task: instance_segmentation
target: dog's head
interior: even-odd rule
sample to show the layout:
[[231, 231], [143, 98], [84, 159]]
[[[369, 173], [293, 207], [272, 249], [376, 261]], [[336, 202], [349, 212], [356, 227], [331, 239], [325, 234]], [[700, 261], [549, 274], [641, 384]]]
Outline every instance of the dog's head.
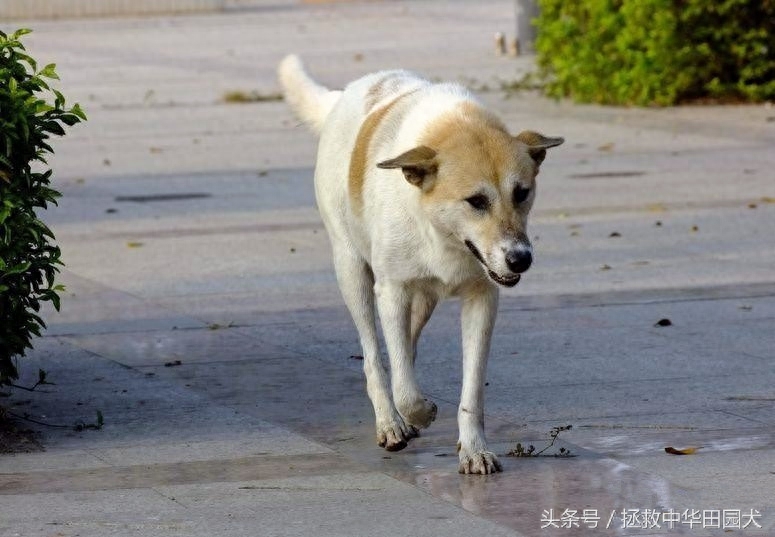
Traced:
[[476, 257], [492, 280], [503, 286], [513, 287], [532, 263], [532, 246], [527, 235], [527, 218], [535, 197], [537, 174], [549, 148], [563, 144], [563, 138], [550, 138], [529, 130], [512, 137], [499, 120], [478, 106], [464, 105], [463, 109], [431, 124], [418, 146], [379, 164], [380, 168], [400, 168], [407, 181], [421, 190], [421, 206], [434, 227]]

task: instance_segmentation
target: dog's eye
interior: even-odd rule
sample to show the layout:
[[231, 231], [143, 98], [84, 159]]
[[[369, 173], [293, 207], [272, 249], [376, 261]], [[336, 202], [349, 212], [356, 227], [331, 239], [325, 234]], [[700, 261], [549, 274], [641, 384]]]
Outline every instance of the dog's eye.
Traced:
[[529, 196], [530, 192], [530, 188], [525, 188], [517, 184], [513, 192], [513, 200], [514, 204], [519, 204], [525, 201]]
[[486, 195], [480, 194], [475, 195], [470, 197], [465, 200], [469, 205], [475, 209], [480, 211], [484, 211], [488, 209], [490, 205], [490, 202]]

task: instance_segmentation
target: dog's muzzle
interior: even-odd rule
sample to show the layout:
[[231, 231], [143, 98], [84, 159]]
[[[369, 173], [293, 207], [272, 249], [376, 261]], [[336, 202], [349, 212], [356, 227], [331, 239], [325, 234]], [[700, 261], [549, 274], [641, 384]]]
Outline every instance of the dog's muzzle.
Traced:
[[[519, 283], [521, 276], [520, 274], [516, 274], [508, 276], [502, 276], [497, 274], [488, 267], [481, 253], [471, 241], [467, 240], [466, 239], [465, 244], [476, 258], [486, 269], [490, 278], [497, 283], [506, 287], [512, 287]], [[524, 270], [531, 265], [529, 261]]]

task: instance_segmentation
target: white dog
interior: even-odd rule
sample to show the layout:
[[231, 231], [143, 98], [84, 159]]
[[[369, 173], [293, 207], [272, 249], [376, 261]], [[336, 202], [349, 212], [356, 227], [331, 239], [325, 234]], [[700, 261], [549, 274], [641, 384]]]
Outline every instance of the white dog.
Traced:
[[[459, 437], [458, 446], [460, 473], [487, 474], [502, 470], [496, 455], [487, 449], [484, 431], [483, 391], [489, 346], [497, 308], [499, 286], [513, 287], [532, 263], [532, 248], [526, 232], [527, 217], [535, 196], [535, 178], [548, 148], [563, 144], [563, 138], [549, 138], [528, 130], [515, 136], [465, 88], [454, 84], [434, 84], [406, 71], [383, 71], [355, 80], [342, 91], [332, 91], [316, 83], [306, 73], [298, 57], [291, 55], [282, 60], [278, 71], [288, 104], [320, 137], [315, 177], [316, 200], [331, 241], [338, 283], [358, 331], [363, 354], [367, 389], [376, 417], [377, 443], [389, 451], [398, 451], [436, 418], [437, 406], [423, 397], [413, 373], [418, 336], [440, 298], [460, 296], [462, 304], [463, 376], [461, 400], [458, 412]], [[390, 360], [390, 385], [380, 358], [375, 316], [375, 299]]]

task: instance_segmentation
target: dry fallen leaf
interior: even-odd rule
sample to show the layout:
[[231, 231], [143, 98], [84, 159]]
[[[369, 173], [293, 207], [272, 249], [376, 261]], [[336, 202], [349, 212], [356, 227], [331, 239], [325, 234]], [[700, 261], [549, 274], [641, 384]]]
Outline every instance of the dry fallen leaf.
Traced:
[[694, 454], [701, 448], [697, 447], [689, 447], [682, 449], [678, 449], [671, 447], [664, 448], [666, 453], [674, 455], [689, 455]]
[[127, 245], [127, 247], [132, 248], [138, 248], [143, 246], [143, 243], [141, 242], [128, 242]]
[[775, 203], [775, 197], [774, 197], [765, 196], [760, 198], [760, 201], [764, 203]]
[[663, 204], [657, 203], [653, 204], [650, 204], [646, 206], [646, 210], [653, 213], [657, 213], [666, 212], [666, 208]]
[[600, 151], [612, 151], [615, 145], [613, 142], [608, 142], [598, 147], [599, 152]]

